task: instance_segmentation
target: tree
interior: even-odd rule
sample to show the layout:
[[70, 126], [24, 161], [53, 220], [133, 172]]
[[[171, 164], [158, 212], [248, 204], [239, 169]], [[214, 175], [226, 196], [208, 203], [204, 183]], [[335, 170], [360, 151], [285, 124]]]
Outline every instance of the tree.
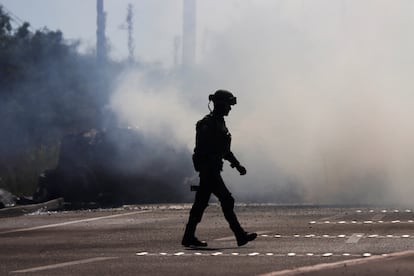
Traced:
[[[94, 55], [80, 54], [77, 50], [78, 43], [74, 42], [69, 43], [65, 40], [62, 31], [51, 31], [45, 28], [34, 32], [30, 31], [30, 23], [24, 23], [16, 29], [12, 28], [11, 19], [0, 5], [0, 127], [2, 134], [0, 138], [0, 177], [12, 191], [23, 182], [33, 186], [40, 171], [46, 168], [39, 168], [39, 163], [43, 166], [52, 166], [56, 161], [58, 152], [55, 147], [66, 133], [77, 132], [100, 126], [100, 111], [105, 104], [110, 85], [101, 85], [101, 80], [109, 81], [101, 76], [102, 69], [96, 66]], [[30, 181], [26, 179], [15, 180], [23, 174], [20, 169], [31, 166], [35, 168], [30, 174]], [[5, 184], [0, 182], [0, 187]]]

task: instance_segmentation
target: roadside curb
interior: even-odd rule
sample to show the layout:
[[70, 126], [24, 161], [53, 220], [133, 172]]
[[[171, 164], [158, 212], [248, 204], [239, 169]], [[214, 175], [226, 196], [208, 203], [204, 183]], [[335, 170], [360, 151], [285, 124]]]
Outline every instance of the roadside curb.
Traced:
[[57, 210], [63, 207], [64, 202], [64, 198], [59, 198], [45, 202], [36, 204], [32, 204], [16, 206], [7, 208], [0, 209], [0, 218], [18, 216], [39, 211], [52, 211]]

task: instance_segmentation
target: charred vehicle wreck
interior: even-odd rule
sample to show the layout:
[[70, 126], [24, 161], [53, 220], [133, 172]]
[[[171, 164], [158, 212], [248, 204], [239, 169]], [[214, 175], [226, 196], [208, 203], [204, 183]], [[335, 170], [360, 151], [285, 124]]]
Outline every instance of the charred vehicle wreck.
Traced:
[[93, 129], [84, 133], [69, 135], [62, 139], [59, 159], [56, 167], [45, 171], [40, 175], [37, 189], [33, 196], [33, 201], [42, 202], [61, 197], [67, 202], [95, 202], [102, 205], [107, 204], [119, 204], [173, 202], [184, 202], [188, 193], [185, 181], [192, 173], [191, 155], [186, 148], [173, 148], [159, 141], [146, 137], [136, 129], [130, 128], [113, 128], [103, 131]]

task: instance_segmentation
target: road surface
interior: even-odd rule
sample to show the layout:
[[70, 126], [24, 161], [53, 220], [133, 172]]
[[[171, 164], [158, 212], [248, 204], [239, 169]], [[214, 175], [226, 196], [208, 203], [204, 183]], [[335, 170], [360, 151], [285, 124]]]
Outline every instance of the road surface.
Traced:
[[267, 204], [238, 204], [235, 211], [245, 229], [259, 233], [257, 240], [238, 248], [218, 204], [210, 204], [197, 231], [197, 236], [209, 244], [208, 248], [183, 248], [180, 243], [191, 204], [126, 205], [121, 208], [51, 212], [37, 212], [20, 216], [0, 218], [0, 275], [190, 275], [381, 275], [414, 275], [414, 210], [409, 208], [372, 207], [282, 206]]

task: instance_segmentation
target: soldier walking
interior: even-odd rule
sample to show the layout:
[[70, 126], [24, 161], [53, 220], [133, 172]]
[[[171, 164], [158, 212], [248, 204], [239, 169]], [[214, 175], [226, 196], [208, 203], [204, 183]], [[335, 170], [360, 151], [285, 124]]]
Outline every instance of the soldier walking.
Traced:
[[196, 143], [193, 156], [194, 169], [199, 172], [200, 184], [197, 189], [194, 203], [191, 210], [182, 241], [182, 245], [188, 247], [193, 246], [206, 247], [207, 243], [196, 238], [195, 233], [197, 225], [201, 220], [212, 193], [219, 199], [224, 216], [228, 223], [236, 238], [238, 247], [244, 245], [257, 237], [257, 233], [247, 233], [241, 226], [234, 211], [234, 199], [225, 185], [221, 176], [221, 172], [223, 167], [223, 159], [229, 161], [232, 168], [236, 168], [241, 175], [246, 175], [246, 170], [235, 157], [231, 150], [231, 135], [228, 130], [225, 123], [224, 116], [228, 115], [231, 109], [231, 106], [236, 104], [236, 99], [230, 91], [222, 90], [218, 90], [213, 94], [209, 96], [209, 102], [213, 101], [214, 106], [213, 110], [196, 124]]

